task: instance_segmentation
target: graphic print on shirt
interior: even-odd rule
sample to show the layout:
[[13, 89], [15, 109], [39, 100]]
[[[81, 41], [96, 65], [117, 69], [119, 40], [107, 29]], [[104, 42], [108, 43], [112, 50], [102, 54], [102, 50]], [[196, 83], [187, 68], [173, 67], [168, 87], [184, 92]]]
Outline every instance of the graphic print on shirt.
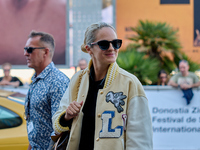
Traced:
[[124, 99], [128, 96], [124, 95], [123, 96], [123, 92], [117, 92], [115, 93], [111, 91], [109, 91], [106, 96], [106, 102], [110, 102], [109, 101], [113, 104], [114, 104], [114, 106], [118, 109], [116, 110], [120, 113], [123, 112], [124, 109], [120, 106], [122, 105], [122, 107], [125, 103], [123, 99]]
[[193, 79], [188, 77], [179, 77], [177, 83], [180, 84], [185, 84], [192, 85], [193, 83]]
[[102, 138], [119, 138], [122, 134], [123, 130], [123, 126], [118, 126], [113, 129], [111, 128], [112, 126], [112, 119], [113, 119], [115, 115], [115, 111], [104, 111], [101, 116], [102, 122], [102, 131], [101, 129], [99, 137]]

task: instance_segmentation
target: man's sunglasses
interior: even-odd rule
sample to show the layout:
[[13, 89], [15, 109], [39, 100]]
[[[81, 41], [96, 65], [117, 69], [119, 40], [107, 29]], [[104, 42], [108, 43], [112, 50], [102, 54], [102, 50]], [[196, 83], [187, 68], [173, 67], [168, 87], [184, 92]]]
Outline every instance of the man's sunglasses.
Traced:
[[34, 51], [32, 50], [39, 49], [45, 49], [45, 47], [24, 47], [24, 51], [25, 51], [30, 54]]
[[111, 42], [114, 49], [119, 49], [120, 48], [122, 44], [122, 40], [120, 39], [116, 39], [112, 41], [110, 41], [104, 40], [96, 42], [90, 44], [91, 46], [94, 45], [98, 45], [100, 49], [104, 51], [108, 49], [109, 49], [110, 45]]

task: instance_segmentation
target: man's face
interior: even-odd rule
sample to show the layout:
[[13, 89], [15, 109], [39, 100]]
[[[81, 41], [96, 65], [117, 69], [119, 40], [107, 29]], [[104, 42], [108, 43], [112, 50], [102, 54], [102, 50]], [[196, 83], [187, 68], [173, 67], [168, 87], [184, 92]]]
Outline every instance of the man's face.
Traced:
[[180, 62], [179, 65], [179, 69], [182, 75], [185, 76], [187, 75], [189, 68], [188, 64], [185, 62]]
[[[45, 49], [35, 49], [31, 52], [33, 53], [29, 53], [26, 51], [24, 51], [24, 55], [26, 58], [27, 63], [28, 67], [36, 69], [40, 68], [43, 65], [41, 65], [44, 61], [44, 56], [43, 58], [44, 50]], [[32, 48], [42, 47], [39, 40], [40, 40], [40, 36], [36, 36], [38, 37], [29, 38], [26, 43], [25, 47], [34, 47]]]
[[87, 66], [87, 62], [84, 60], [80, 60], [79, 62], [79, 66], [81, 70], [85, 69]]

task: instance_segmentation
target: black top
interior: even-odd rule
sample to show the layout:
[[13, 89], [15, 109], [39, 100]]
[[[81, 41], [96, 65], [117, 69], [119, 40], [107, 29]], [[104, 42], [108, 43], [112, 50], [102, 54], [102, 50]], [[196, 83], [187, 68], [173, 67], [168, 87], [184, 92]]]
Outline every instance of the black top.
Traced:
[[91, 71], [89, 81], [89, 89], [87, 97], [83, 108], [83, 112], [84, 114], [82, 124], [81, 137], [79, 146], [79, 150], [93, 150], [94, 148], [94, 143], [95, 125], [96, 103], [98, 91], [99, 89], [103, 89], [104, 84], [105, 82], [105, 78], [99, 81], [95, 81], [94, 78], [94, 69], [95, 68], [91, 67]]
[[[23, 86], [23, 83], [16, 77], [12, 77], [11, 81], [9, 82], [14, 82], [19, 81], [20, 82], [19, 86]], [[3, 79], [3, 77], [0, 77], [0, 81], [4, 80]]]
[[[103, 80], [97, 81], [95, 81], [94, 78], [94, 70], [93, 65], [90, 70], [89, 83], [89, 88], [87, 97], [84, 105], [83, 110], [84, 115], [83, 116], [82, 125], [81, 136], [79, 146], [79, 150], [93, 150], [94, 148], [94, 143], [95, 125], [96, 103], [98, 91], [99, 89], [103, 89], [103, 88], [105, 81], [106, 75]], [[64, 119], [64, 114], [60, 119], [60, 121], [59, 121], [62, 126], [69, 126], [71, 129], [71, 124], [73, 119], [66, 121]]]

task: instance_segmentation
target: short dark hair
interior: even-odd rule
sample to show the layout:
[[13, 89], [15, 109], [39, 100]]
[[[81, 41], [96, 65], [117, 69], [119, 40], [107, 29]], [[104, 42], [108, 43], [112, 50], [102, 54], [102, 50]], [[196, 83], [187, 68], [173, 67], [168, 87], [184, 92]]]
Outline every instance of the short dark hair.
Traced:
[[163, 73], [167, 75], [168, 75], [166, 71], [162, 69], [162, 71], [161, 69], [158, 73], [158, 77], [161, 77], [159, 76]]
[[41, 37], [40, 40], [42, 42], [50, 44], [54, 51], [55, 45], [54, 39], [52, 35], [48, 33], [42, 32], [31, 31], [31, 32], [28, 37], [31, 38], [39, 36]]
[[188, 61], [183, 59], [184, 60], [180, 60], [179, 63], [180, 64], [182, 62], [187, 63], [185, 64], [189, 65]]

